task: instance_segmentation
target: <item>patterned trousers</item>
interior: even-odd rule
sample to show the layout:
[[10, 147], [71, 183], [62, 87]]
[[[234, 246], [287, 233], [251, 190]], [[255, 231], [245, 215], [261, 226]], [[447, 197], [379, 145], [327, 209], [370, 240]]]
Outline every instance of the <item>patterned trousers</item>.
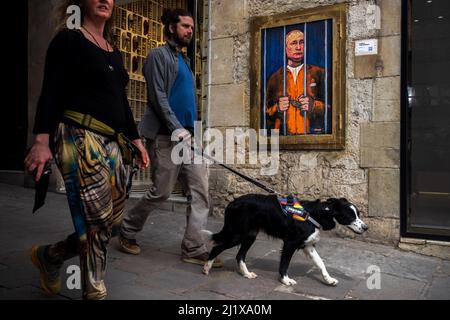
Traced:
[[55, 160], [64, 179], [68, 201], [75, 232], [62, 241], [50, 246], [47, 251], [47, 256], [53, 263], [61, 265], [66, 260], [79, 254], [83, 299], [102, 299], [106, 297], [106, 288], [104, 284], [107, 256], [107, 245], [110, 239], [120, 226], [124, 207], [125, 196], [126, 172], [117, 143], [103, 136], [84, 129], [65, 124], [60, 124], [56, 138], [56, 153]]

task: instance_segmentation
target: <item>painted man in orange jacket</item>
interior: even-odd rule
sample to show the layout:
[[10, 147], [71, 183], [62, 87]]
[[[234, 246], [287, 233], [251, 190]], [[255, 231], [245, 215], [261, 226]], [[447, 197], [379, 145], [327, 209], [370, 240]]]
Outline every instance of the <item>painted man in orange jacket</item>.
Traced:
[[[269, 129], [280, 129], [280, 134], [283, 134], [283, 113], [286, 112], [286, 119], [287, 135], [294, 135], [310, 133], [310, 121], [321, 116], [323, 120], [324, 108], [323, 96], [324, 94], [324, 69], [314, 65], [307, 65], [306, 95], [304, 92], [304, 33], [297, 29], [289, 32], [286, 36], [286, 54], [287, 58], [286, 75], [286, 81], [283, 80], [284, 74], [284, 69], [283, 67], [273, 73], [270, 78], [267, 85], [267, 98], [266, 113], [269, 121]], [[306, 111], [306, 132], [304, 117]], [[286, 87], [286, 92], [284, 95], [284, 82]]]

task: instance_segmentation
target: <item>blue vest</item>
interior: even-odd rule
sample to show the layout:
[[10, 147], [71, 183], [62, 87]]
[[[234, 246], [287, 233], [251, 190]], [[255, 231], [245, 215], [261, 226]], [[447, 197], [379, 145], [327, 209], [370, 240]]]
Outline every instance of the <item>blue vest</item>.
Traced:
[[169, 104], [181, 125], [185, 128], [194, 128], [194, 123], [197, 119], [196, 108], [196, 103], [193, 78], [190, 68], [179, 53], [178, 66], [178, 72], [169, 97]]

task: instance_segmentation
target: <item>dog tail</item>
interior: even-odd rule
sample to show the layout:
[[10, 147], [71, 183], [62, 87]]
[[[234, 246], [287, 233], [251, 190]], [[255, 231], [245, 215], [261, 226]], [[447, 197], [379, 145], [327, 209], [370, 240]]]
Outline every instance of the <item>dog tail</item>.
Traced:
[[205, 241], [213, 241], [213, 232], [204, 229], [200, 231], [201, 234]]
[[233, 219], [239, 212], [241, 204], [233, 201], [225, 208], [224, 217], [224, 223], [223, 227], [221, 231], [210, 236], [216, 245], [225, 243], [230, 241], [234, 233], [232, 228], [233, 224]]
[[213, 240], [215, 244], [215, 245], [222, 244], [229, 241], [230, 237], [232, 237], [232, 233], [233, 234], [228, 224], [225, 221], [225, 224], [223, 228], [220, 232], [211, 235], [212, 242]]
[[220, 244], [224, 242], [226, 237], [225, 238], [225, 232], [223, 230], [218, 233], [210, 235], [212, 240], [215, 244], [216, 245]]
[[217, 245], [223, 242], [224, 238], [224, 234], [223, 230], [219, 232], [214, 234], [214, 233], [208, 230], [201, 230], [200, 232], [205, 242], [211, 242], [214, 244], [212, 245]]

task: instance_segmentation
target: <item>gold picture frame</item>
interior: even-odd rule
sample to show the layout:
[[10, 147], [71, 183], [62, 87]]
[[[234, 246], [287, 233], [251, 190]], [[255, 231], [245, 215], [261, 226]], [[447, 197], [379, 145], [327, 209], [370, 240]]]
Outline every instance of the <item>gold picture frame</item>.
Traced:
[[251, 127], [257, 130], [263, 135], [269, 136], [272, 129], [279, 129], [280, 149], [291, 150], [337, 150], [345, 148], [345, 120], [346, 86], [345, 65], [346, 43], [346, 18], [347, 6], [343, 4], [333, 5], [270, 16], [256, 17], [251, 20], [251, 59], [250, 70], [251, 92]]

